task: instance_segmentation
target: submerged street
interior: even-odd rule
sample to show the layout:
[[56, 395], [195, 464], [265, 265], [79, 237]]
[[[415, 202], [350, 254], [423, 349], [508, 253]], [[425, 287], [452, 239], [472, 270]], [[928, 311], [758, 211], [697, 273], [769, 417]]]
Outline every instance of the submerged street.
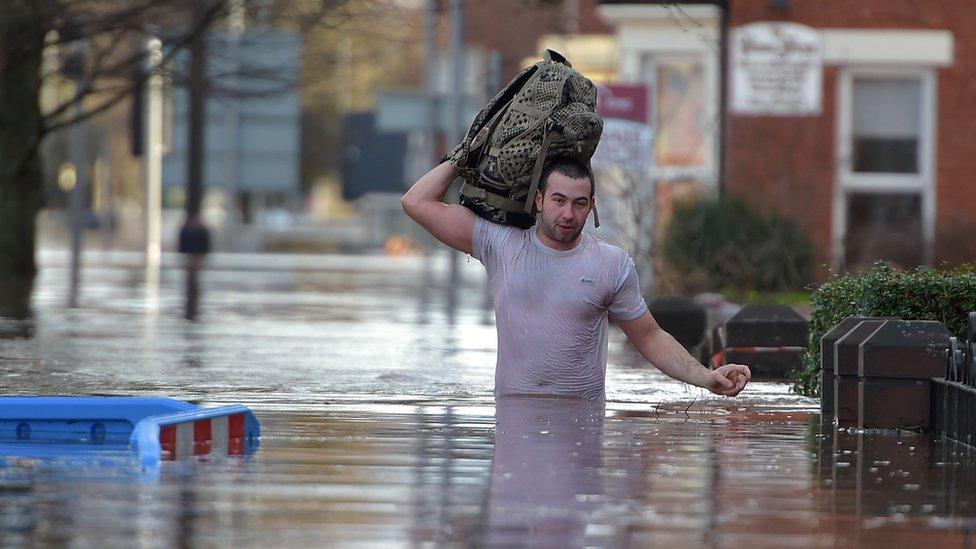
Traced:
[[260, 448], [250, 457], [164, 463], [158, 475], [147, 477], [126, 454], [91, 454], [63, 459], [0, 457], [0, 533], [5, 545], [140, 546], [315, 546], [357, 544], [374, 546], [489, 545], [777, 547], [965, 543], [976, 520], [975, 457], [963, 448], [910, 433], [866, 435], [822, 429], [817, 401], [790, 394], [788, 382], [753, 381], [737, 399], [719, 398], [668, 379], [641, 360], [617, 330], [611, 335], [606, 404], [567, 399], [507, 398], [496, 403], [492, 393], [496, 340], [481, 264], [461, 259], [462, 287], [454, 297], [448, 295], [448, 257], [442, 250], [428, 257], [240, 255], [212, 254], [200, 276], [199, 314], [195, 321], [185, 320], [184, 274], [178, 255], [165, 255], [158, 285], [148, 283], [138, 253], [87, 252], [79, 309], [66, 309], [67, 254], [42, 251], [32, 322], [0, 324], [0, 381], [5, 395], [113, 395], [166, 396], [208, 406], [237, 402], [249, 406], [263, 423]]

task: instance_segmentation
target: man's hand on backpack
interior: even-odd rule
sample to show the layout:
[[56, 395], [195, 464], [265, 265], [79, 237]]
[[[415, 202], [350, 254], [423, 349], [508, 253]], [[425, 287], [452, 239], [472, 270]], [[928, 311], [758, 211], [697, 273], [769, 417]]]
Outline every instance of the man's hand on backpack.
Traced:
[[737, 364], [726, 364], [710, 372], [706, 388], [713, 393], [726, 396], [735, 396], [740, 393], [751, 379], [751, 373], [748, 366]]

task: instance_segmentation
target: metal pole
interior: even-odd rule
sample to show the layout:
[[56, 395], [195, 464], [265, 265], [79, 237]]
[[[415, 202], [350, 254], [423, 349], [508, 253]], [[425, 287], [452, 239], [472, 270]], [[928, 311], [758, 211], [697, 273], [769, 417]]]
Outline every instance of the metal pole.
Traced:
[[437, 64], [437, 24], [439, 0], [427, 0], [427, 7], [424, 21], [425, 41], [425, 83], [427, 98], [427, 116], [425, 132], [425, 138], [430, 166], [436, 165], [439, 156], [437, 146], [438, 114]]
[[186, 219], [179, 235], [179, 252], [184, 254], [186, 275], [186, 301], [185, 318], [193, 320], [197, 314], [199, 297], [198, 274], [203, 265], [203, 261], [210, 248], [210, 238], [209, 231], [202, 220], [201, 209], [204, 192], [204, 140], [206, 96], [206, 40], [202, 24], [208, 4], [207, 0], [193, 0], [194, 27], [197, 31], [190, 41], [189, 98], [188, 141], [186, 196]]
[[[70, 135], [71, 172], [63, 175], [71, 178], [69, 196], [69, 223], [71, 234], [71, 253], [69, 273], [69, 284], [68, 307], [75, 309], [78, 305], [84, 224], [83, 218], [85, 185], [87, 180], [87, 163], [88, 159], [86, 127], [80, 120], [73, 125]], [[75, 83], [75, 116], [80, 119], [84, 114], [84, 103], [82, 94], [87, 84], [86, 65], [87, 44], [77, 23], [69, 17], [59, 31], [60, 37], [68, 43], [69, 51], [60, 70]]]
[[[227, 194], [229, 219], [235, 224], [239, 219], [238, 203], [239, 155], [239, 115], [238, 98], [233, 95], [226, 99], [227, 133]], [[228, 23], [229, 41], [229, 61], [231, 65], [229, 72], [229, 88], [235, 91], [238, 87], [238, 79], [237, 75], [240, 69], [240, 46], [242, 35], [245, 29], [245, 10], [243, 1], [233, 2], [230, 11]]]
[[[78, 122], [73, 126], [71, 145], [74, 168], [74, 183], [69, 195], [71, 238], [71, 253], [69, 299], [68, 308], [77, 308], [80, 289], [81, 256], [83, 244], [84, 220], [84, 198], [83, 193], [87, 178], [87, 140], [85, 124]], [[79, 99], [76, 103], [76, 115], [80, 117], [84, 112], [83, 101]], [[76, 78], [76, 87], [80, 90], [83, 85], [83, 78]]]
[[162, 182], [161, 178], [162, 160], [162, 127], [163, 123], [162, 112], [163, 107], [161, 65], [163, 57], [161, 49], [161, 41], [155, 37], [151, 37], [146, 41], [147, 54], [146, 69], [149, 73], [146, 83], [146, 95], [144, 170], [146, 194], [146, 205], [145, 264], [147, 286], [151, 289], [158, 284], [161, 255]]
[[[190, 83], [189, 95], [188, 173], [185, 208], [188, 220], [199, 217], [203, 198], [203, 158], [206, 98], [205, 97], [206, 75], [206, 42], [203, 31], [199, 30], [190, 42], [189, 84]], [[194, 27], [198, 26], [204, 15], [205, 0], [194, 0]]]
[[[460, 141], [464, 130], [462, 116], [464, 95], [466, 91], [464, 83], [462, 52], [463, 54], [463, 0], [451, 0], [450, 7], [451, 25], [450, 46], [452, 66], [451, 77], [454, 88], [452, 95], [453, 110], [450, 145], [452, 146]], [[452, 319], [457, 305], [457, 293], [460, 282], [460, 266], [461, 256], [459, 252], [450, 251], [450, 278], [448, 292], [448, 309]]]
[[452, 117], [451, 132], [449, 141], [451, 146], [461, 141], [464, 132], [463, 119], [464, 96], [467, 91], [464, 84], [463, 63], [463, 0], [451, 0], [451, 27], [450, 44], [452, 71], [451, 69], [451, 78], [454, 88], [452, 95]]
[[719, 196], [723, 196], [727, 192], [728, 178], [728, 153], [727, 148], [728, 124], [729, 66], [730, 3], [726, 0], [722, 0], [717, 3], [721, 12], [720, 16], [719, 89], [719, 135], [718, 182], [717, 187]]
[[209, 232], [202, 222], [201, 209], [204, 192], [204, 160], [206, 109], [206, 68], [207, 64], [206, 39], [206, 31], [203, 27], [207, 9], [212, 5], [212, 0], [192, 0], [193, 8], [193, 26], [195, 33], [188, 42], [189, 55], [189, 68], [187, 158], [187, 173], [185, 203], [186, 221], [180, 232], [179, 252], [187, 254], [206, 254], [209, 250]]
[[[114, 205], [114, 183], [112, 177], [111, 163], [106, 158], [109, 153], [102, 153], [106, 156], [100, 156], [96, 161], [95, 169], [97, 173], [97, 177], [93, 175], [93, 181], [98, 181], [99, 195], [101, 203], [99, 208], [100, 216], [104, 225], [102, 233], [102, 239], [103, 249], [107, 250], [111, 249], [115, 234], [116, 227]], [[104, 151], [105, 145], [100, 146]]]
[[[426, 0], [426, 8], [424, 14], [425, 63], [424, 72], [424, 87], [427, 113], [425, 118], [423, 155], [427, 169], [438, 164], [440, 153], [438, 149], [438, 116], [439, 108], [437, 75], [438, 71], [437, 24], [439, 16], [440, 0]], [[423, 256], [424, 276], [419, 282], [419, 322], [425, 324], [429, 322], [428, 313], [430, 299], [431, 261], [432, 248], [429, 239], [417, 225], [411, 224], [412, 235], [416, 235]]]
[[[501, 55], [498, 50], [492, 50], [489, 54], [487, 80], [486, 78], [485, 103], [498, 92], [501, 85]], [[493, 295], [490, 280], [485, 276], [484, 283], [483, 310], [485, 313], [486, 324], [490, 319], [490, 312], [493, 306]]]
[[[78, 121], [71, 130], [71, 150], [74, 167], [74, 182], [68, 200], [71, 211], [71, 264], [68, 297], [68, 307], [73, 309], [78, 307], [78, 296], [81, 284], [81, 255], [85, 233], [84, 211], [85, 207], [85, 186], [88, 180], [88, 154], [86, 125]], [[79, 92], [85, 87], [85, 56], [87, 52], [87, 45], [84, 40], [78, 40], [67, 70], [75, 81], [75, 90]], [[85, 113], [85, 102], [79, 97], [75, 105], [75, 115], [80, 119]]]

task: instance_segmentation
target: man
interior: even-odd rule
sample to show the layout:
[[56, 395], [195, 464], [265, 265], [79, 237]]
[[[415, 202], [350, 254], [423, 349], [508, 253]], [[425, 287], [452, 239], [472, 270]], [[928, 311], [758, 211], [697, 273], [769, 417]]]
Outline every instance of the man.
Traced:
[[587, 168], [575, 160], [558, 160], [545, 167], [534, 203], [538, 212], [536, 226], [526, 230], [485, 221], [463, 206], [440, 201], [457, 174], [450, 162], [441, 163], [416, 182], [400, 200], [406, 214], [442, 242], [461, 252], [470, 253], [486, 266], [495, 302], [498, 350], [495, 378], [495, 396], [515, 394], [563, 395], [603, 401], [609, 318], [620, 327], [644, 358], [670, 377], [710, 390], [719, 395], [736, 396], [752, 376], [747, 366], [730, 364], [711, 371], [699, 363], [671, 336], [661, 329], [649, 312], [641, 294], [633, 260], [625, 252], [581, 231], [594, 205], [594, 179]]

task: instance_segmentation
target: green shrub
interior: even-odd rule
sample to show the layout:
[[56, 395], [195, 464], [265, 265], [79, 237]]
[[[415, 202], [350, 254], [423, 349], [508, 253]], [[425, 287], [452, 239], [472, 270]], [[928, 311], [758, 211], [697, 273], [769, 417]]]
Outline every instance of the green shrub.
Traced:
[[684, 203], [677, 206], [663, 242], [663, 254], [669, 266], [679, 274], [687, 290], [713, 290], [724, 288], [759, 291], [780, 291], [800, 289], [807, 283], [812, 254], [809, 242], [791, 221], [779, 216], [762, 216], [751, 210], [740, 200], [732, 196]]
[[811, 314], [808, 347], [804, 353], [802, 369], [794, 372], [794, 392], [809, 396], [820, 396], [820, 356], [819, 343], [822, 336], [848, 316], [890, 316], [904, 319], [941, 321], [956, 337], [963, 337], [966, 331], [969, 311], [976, 311], [976, 270], [972, 264], [953, 270], [938, 271], [921, 267], [908, 271], [893, 270], [887, 263], [879, 262], [868, 272], [857, 275], [853, 274], [835, 278], [821, 285], [811, 294]]

